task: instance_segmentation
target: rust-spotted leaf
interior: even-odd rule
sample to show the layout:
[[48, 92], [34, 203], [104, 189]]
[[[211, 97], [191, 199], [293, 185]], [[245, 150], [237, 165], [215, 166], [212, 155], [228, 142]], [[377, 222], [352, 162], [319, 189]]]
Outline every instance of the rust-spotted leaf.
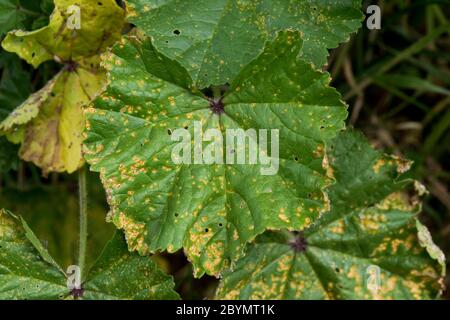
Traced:
[[[289, 31], [279, 33], [275, 40], [267, 44], [262, 54], [242, 70], [221, 98], [212, 99], [200, 91], [192, 82], [187, 71], [178, 63], [157, 52], [150, 40], [132, 36], [115, 46], [111, 54], [105, 57], [104, 63], [109, 71], [109, 87], [94, 103], [94, 108], [89, 109], [86, 145], [86, 158], [93, 170], [100, 172], [111, 208], [111, 218], [117, 227], [125, 231], [130, 249], [144, 254], [161, 250], [173, 252], [183, 247], [188, 258], [193, 263], [197, 277], [205, 273], [216, 275], [241, 255], [245, 244], [268, 228], [282, 228], [301, 229], [310, 225], [324, 212], [328, 211], [328, 201], [323, 189], [330, 183], [324, 169], [324, 144], [344, 127], [347, 111], [338, 93], [328, 86], [329, 74], [313, 70], [310, 63], [297, 58], [302, 49], [301, 33]], [[186, 128], [190, 135], [189, 142], [195, 136], [196, 124], [201, 123], [204, 128], [215, 128], [223, 132], [227, 129], [256, 129], [279, 130], [279, 168], [270, 175], [261, 175], [262, 164], [219, 164], [179, 164], [172, 160], [172, 150], [176, 143], [170, 135], [177, 129]], [[223, 147], [218, 153], [225, 157]], [[203, 149], [211, 144], [205, 141]]]
[[296, 0], [176, 0], [169, 1], [151, 0], [128, 0], [128, 20], [155, 39], [154, 46], [164, 54], [180, 63], [185, 67], [198, 87], [203, 88], [212, 84], [219, 85], [232, 80], [240, 71], [242, 67], [250, 62], [262, 52], [265, 41], [273, 39], [278, 31], [290, 29], [301, 32], [304, 40], [304, 48], [300, 54], [304, 60], [312, 63], [317, 67], [324, 65], [328, 54], [327, 49], [336, 47], [360, 27], [363, 16], [360, 11], [361, 0], [312, 1]]
[[408, 197], [402, 190], [411, 182], [400, 178], [399, 171], [404, 172], [406, 163], [394, 157], [384, 155], [376, 151], [358, 134], [347, 132], [338, 137], [331, 152], [331, 164], [338, 182], [330, 188], [330, 198], [333, 210], [315, 225], [302, 233], [281, 232], [264, 234], [249, 249], [245, 258], [241, 259], [234, 270], [225, 273], [217, 292], [217, 298], [222, 299], [435, 299], [443, 289], [443, 278], [445, 271], [445, 256], [432, 241], [429, 231], [416, 219], [420, 206], [416, 199]]

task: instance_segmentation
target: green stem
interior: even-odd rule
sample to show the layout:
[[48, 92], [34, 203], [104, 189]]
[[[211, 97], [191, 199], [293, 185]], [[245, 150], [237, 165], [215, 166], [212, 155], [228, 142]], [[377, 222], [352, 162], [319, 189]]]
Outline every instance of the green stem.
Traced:
[[79, 250], [78, 265], [80, 269], [81, 277], [83, 279], [85, 268], [86, 260], [87, 238], [88, 231], [87, 228], [87, 185], [86, 181], [87, 179], [86, 168], [84, 165], [79, 171], [78, 181], [79, 185], [79, 214], [80, 212], [79, 221]]

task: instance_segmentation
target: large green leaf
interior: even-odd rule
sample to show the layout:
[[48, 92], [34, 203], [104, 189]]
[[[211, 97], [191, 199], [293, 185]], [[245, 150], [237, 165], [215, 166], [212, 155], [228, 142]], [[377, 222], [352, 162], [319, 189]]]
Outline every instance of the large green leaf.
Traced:
[[[17, 54], [35, 67], [47, 60], [54, 59], [63, 65], [62, 70], [40, 90], [32, 95], [6, 118], [0, 125], [0, 133], [6, 134], [12, 142], [21, 143], [20, 154], [22, 159], [33, 162], [43, 170], [44, 175], [51, 171], [61, 172], [66, 171], [70, 173], [78, 169], [83, 163], [81, 148], [81, 134], [84, 129], [85, 121], [83, 111], [86, 106], [101, 90], [105, 83], [105, 71], [99, 67], [99, 54], [119, 38], [122, 29], [124, 12], [113, 0], [107, 0], [99, 2], [85, 0], [79, 1], [57, 0], [48, 26], [32, 32], [14, 31], [9, 33], [2, 44], [5, 49]], [[73, 5], [79, 6], [80, 14], [80, 29], [75, 29], [69, 23], [69, 16], [77, 11], [66, 11]]]
[[173, 290], [174, 284], [172, 278], [159, 270], [156, 264], [151, 258], [129, 253], [122, 235], [116, 234], [106, 247], [87, 277], [80, 290], [69, 291], [66, 282], [66, 276], [24, 221], [1, 208], [0, 213], [0, 299], [65, 299], [74, 297], [85, 299], [177, 299], [179, 295]]
[[225, 273], [217, 292], [217, 298], [224, 299], [435, 299], [442, 289], [445, 266], [444, 255], [434, 244], [428, 230], [415, 219], [420, 205], [413, 203], [400, 191], [409, 181], [398, 178], [398, 174], [408, 168], [407, 163], [396, 158], [384, 155], [376, 151], [358, 134], [347, 132], [338, 137], [331, 152], [331, 162], [337, 181], [330, 189], [332, 212], [328, 214], [314, 226], [302, 233], [281, 232], [264, 234], [249, 249], [245, 258], [241, 259], [234, 270]]
[[301, 0], [145, 0], [128, 0], [128, 19], [153, 38], [155, 47], [164, 54], [182, 64], [188, 71], [197, 86], [201, 88], [214, 84], [219, 85], [230, 81], [240, 72], [241, 68], [255, 58], [262, 51], [265, 41], [274, 37], [277, 31], [288, 29], [301, 31], [305, 43], [301, 55], [305, 60], [314, 63], [318, 68], [326, 63], [327, 49], [337, 47], [339, 43], [348, 40], [350, 34], [358, 29], [361, 23], [360, 0], [337, 0], [329, 1], [315, 0], [311, 1]]
[[[267, 44], [263, 53], [241, 71], [222, 98], [223, 112], [212, 107], [217, 105], [195, 88], [186, 70], [178, 63], [157, 52], [149, 40], [133, 36], [114, 48], [112, 53], [104, 58], [104, 65], [109, 71], [110, 83], [107, 89], [94, 103], [95, 108], [88, 109], [88, 133], [86, 141], [86, 158], [93, 170], [100, 172], [111, 208], [111, 218], [118, 228], [124, 229], [130, 250], [137, 250], [142, 254], [167, 249], [170, 253], [182, 248], [193, 263], [197, 277], [205, 273], [216, 275], [231, 262], [239, 257], [246, 243], [268, 228], [283, 228], [302, 229], [315, 221], [323, 212], [328, 211], [328, 200], [322, 189], [330, 182], [324, 172], [324, 143], [344, 127], [346, 108], [336, 91], [328, 86], [329, 75], [312, 69], [309, 63], [295, 59], [303, 48], [299, 32], [280, 32], [274, 41]], [[170, 135], [177, 128], [187, 128], [192, 136], [195, 121], [202, 121], [203, 128], [230, 129], [279, 129], [280, 168], [276, 175], [260, 175], [261, 165], [175, 164], [170, 157], [175, 144]], [[210, 145], [204, 141], [203, 150]], [[223, 155], [224, 147], [217, 153]]]

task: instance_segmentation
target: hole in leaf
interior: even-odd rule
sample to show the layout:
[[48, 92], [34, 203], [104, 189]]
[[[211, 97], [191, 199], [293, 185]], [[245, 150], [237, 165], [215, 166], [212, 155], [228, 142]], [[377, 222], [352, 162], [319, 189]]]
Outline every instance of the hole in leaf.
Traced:
[[[215, 86], [210, 86], [205, 88], [201, 90], [205, 97], [210, 99], [209, 100], [215, 99], [217, 100], [223, 97], [229, 89], [230, 86], [229, 83], [224, 83], [226, 84]], [[205, 76], [207, 76], [206, 73]]]
[[176, 35], [180, 35], [181, 34], [180, 30], [176, 29], [172, 32]]
[[214, 99], [214, 96], [213, 91], [211, 87], [209, 87], [202, 90], [202, 91], [205, 96], [212, 99], [213, 97]]

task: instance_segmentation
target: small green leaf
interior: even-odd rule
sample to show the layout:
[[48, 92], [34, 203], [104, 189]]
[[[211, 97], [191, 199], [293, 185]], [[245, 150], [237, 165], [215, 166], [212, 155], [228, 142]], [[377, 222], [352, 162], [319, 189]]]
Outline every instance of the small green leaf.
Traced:
[[[69, 183], [64, 185], [46, 185], [28, 188], [19, 192], [15, 187], [3, 187], [0, 196], [0, 203], [2, 207], [19, 215], [26, 220], [37, 237], [46, 244], [46, 248], [60, 266], [65, 267], [73, 264], [74, 253], [78, 251], [79, 231], [77, 227], [79, 222], [79, 203], [78, 194]], [[100, 183], [91, 178], [89, 185], [89, 199], [88, 248], [86, 262], [88, 266], [97, 259], [105, 244], [114, 233], [115, 229], [113, 225], [105, 224], [106, 209], [103, 202], [103, 192]]]
[[231, 81], [240, 71], [242, 67], [250, 62], [262, 52], [265, 41], [273, 39], [277, 31], [289, 29], [300, 31], [305, 42], [301, 57], [319, 67], [324, 65], [328, 54], [327, 49], [334, 48], [340, 43], [348, 40], [350, 34], [356, 31], [360, 26], [362, 18], [360, 0], [310, 1], [286, 0], [173, 0], [169, 1], [151, 0], [128, 0], [128, 19], [154, 39], [154, 44], [158, 51], [175, 60], [187, 69], [197, 87], [202, 88], [212, 85], [220, 85]]
[[337, 181], [330, 189], [332, 212], [326, 215], [315, 225], [303, 233], [294, 234], [289, 232], [267, 233], [262, 236], [249, 249], [245, 258], [241, 259], [234, 270], [226, 272], [217, 292], [217, 298], [222, 299], [434, 299], [441, 293], [445, 271], [444, 255], [432, 241], [428, 230], [415, 219], [421, 205], [409, 203], [409, 199], [401, 191], [409, 181], [398, 179], [399, 174], [407, 169], [407, 163], [373, 150], [361, 135], [346, 131], [338, 137], [331, 152], [331, 162]]
[[[69, 291], [66, 286], [66, 282], [65, 275], [60, 270], [52, 261], [47, 252], [42, 246], [23, 221], [5, 210], [0, 209], [0, 299], [61, 299], [68, 295]], [[44, 254], [45, 258], [41, 255]]]
[[[71, 297], [71, 290], [67, 288], [66, 276], [28, 226], [24, 220], [13, 215], [4, 209], [0, 209], [0, 300], [9, 299], [63, 299]], [[142, 257], [136, 254], [129, 253], [123, 235], [116, 233], [113, 239], [109, 242], [93, 267], [88, 274], [87, 279], [81, 286], [81, 297], [86, 300], [111, 299], [141, 300], [156, 299], [179, 299], [178, 294], [173, 290], [174, 286], [173, 279], [161, 271], [150, 257]]]
[[49, 253], [46, 248], [44, 248], [42, 244], [39, 239], [38, 239], [30, 228], [22, 217], [20, 217], [20, 220], [26, 237], [33, 245], [43, 259], [47, 262], [53, 266], [57, 268], [63, 273], [64, 273], [62, 270], [53, 258]]
[[[268, 228], [276, 229], [283, 228], [303, 229], [328, 210], [328, 200], [322, 190], [330, 183], [323, 170], [324, 144], [345, 126], [346, 108], [336, 91], [328, 86], [330, 79], [328, 74], [314, 70], [309, 63], [296, 59], [303, 47], [299, 32], [281, 32], [275, 40], [267, 44], [263, 53], [240, 72], [223, 98], [224, 110], [222, 114], [214, 113], [211, 101], [196, 88], [180, 64], [158, 53], [148, 39], [139, 39], [133, 36], [114, 47], [111, 54], [104, 57], [104, 65], [109, 70], [110, 83], [107, 89], [88, 111], [88, 131], [86, 142], [86, 158], [92, 170], [100, 172], [111, 209], [111, 220], [125, 232], [130, 250], [137, 250], [142, 254], [164, 250], [171, 252], [184, 248], [189, 260], [193, 262], [196, 276], [206, 273], [216, 275], [240, 256], [246, 243]], [[189, 128], [192, 137], [196, 120], [202, 122], [203, 128], [215, 128], [223, 132], [227, 129], [279, 129], [280, 164], [278, 174], [261, 176], [261, 164], [207, 165], [176, 164], [171, 160], [173, 142], [170, 133], [176, 129]]]
[[174, 300], [179, 298], [178, 294], [173, 290], [174, 286], [173, 278], [159, 270], [156, 264], [151, 258], [129, 253], [123, 235], [117, 232], [113, 239], [108, 243], [100, 257], [89, 273], [88, 279], [83, 286], [84, 290], [83, 299], [90, 300], [106, 300], [115, 299], [137, 300], [170, 299]]

